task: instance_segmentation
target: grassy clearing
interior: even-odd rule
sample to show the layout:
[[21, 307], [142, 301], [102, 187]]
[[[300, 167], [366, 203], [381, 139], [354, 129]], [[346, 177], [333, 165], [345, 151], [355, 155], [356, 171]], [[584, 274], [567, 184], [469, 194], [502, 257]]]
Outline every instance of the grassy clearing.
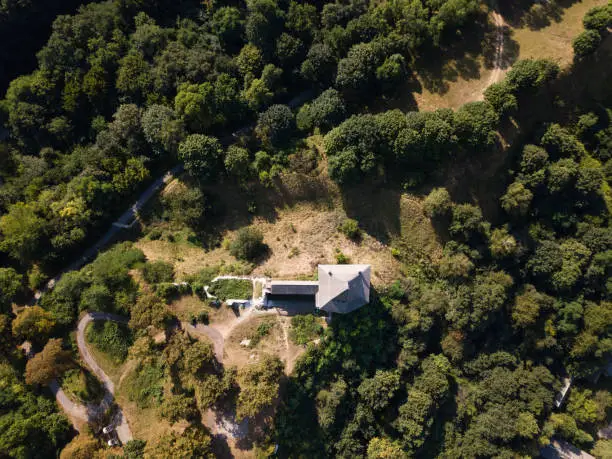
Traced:
[[[365, 263], [373, 265], [373, 283], [386, 284], [398, 278], [402, 271], [402, 261], [411, 262], [426, 256], [435, 257], [440, 248], [430, 221], [422, 214], [419, 197], [374, 185], [363, 184], [351, 190], [342, 190], [326, 176], [324, 155], [321, 151], [322, 157], [316, 175], [307, 175], [296, 172], [283, 173], [274, 188], [255, 187], [247, 196], [244, 191], [228, 183], [222, 195], [216, 195], [216, 206], [225, 212], [210, 221], [211, 230], [218, 235], [218, 246], [210, 248], [192, 243], [183, 237], [185, 231], [179, 229], [176, 237], [152, 240], [146, 236], [134, 244], [144, 252], [148, 260], [163, 260], [172, 263], [179, 280], [192, 278], [201, 270], [207, 270], [207, 280], [219, 269], [218, 274], [226, 274], [237, 262], [222, 245], [221, 240], [232, 240], [240, 227], [251, 225], [261, 231], [270, 250], [268, 256], [252, 269], [251, 275], [287, 279], [311, 279], [318, 264], [336, 263], [336, 253], [341, 252], [354, 263]], [[354, 242], [338, 231], [338, 227], [348, 218], [358, 221], [362, 236], [360, 240]], [[400, 259], [393, 256], [391, 248], [397, 245], [406, 252]], [[251, 267], [243, 266], [236, 274], [251, 272]], [[321, 144], [321, 138], [315, 136], [310, 139], [315, 144]], [[170, 229], [170, 222], [160, 224]], [[249, 212], [255, 207], [255, 214]], [[210, 193], [217, 191], [211, 188]]]
[[167, 308], [182, 321], [190, 321], [192, 317], [196, 317], [203, 312], [207, 313], [209, 316], [213, 315], [216, 309], [209, 306], [196, 295], [185, 295], [172, 302]]
[[241, 279], [219, 279], [211, 284], [210, 287], [209, 292], [213, 295], [224, 301], [228, 299], [249, 299], [252, 297], [253, 289], [253, 285], [251, 280]]
[[596, 6], [605, 5], [608, 0], [582, 0], [561, 11], [561, 16], [559, 21], [552, 20], [550, 25], [535, 31], [526, 26], [515, 28], [512, 38], [516, 41], [519, 47], [519, 59], [534, 58], [548, 58], [556, 60], [562, 66], [570, 64], [573, 58], [572, 40], [583, 30], [582, 18], [587, 11]]
[[61, 386], [64, 391], [73, 401], [84, 404], [89, 403], [100, 403], [104, 395], [104, 390], [98, 379], [85, 368], [76, 368], [67, 371], [62, 377]]

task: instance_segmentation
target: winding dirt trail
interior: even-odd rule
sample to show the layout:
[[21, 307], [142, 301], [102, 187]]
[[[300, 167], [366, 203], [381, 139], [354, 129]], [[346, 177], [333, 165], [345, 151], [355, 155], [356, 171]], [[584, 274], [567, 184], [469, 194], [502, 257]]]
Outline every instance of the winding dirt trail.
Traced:
[[[105, 395], [100, 405], [101, 410], [110, 406], [114, 398], [115, 389], [112, 381], [95, 360], [89, 351], [85, 339], [85, 331], [89, 323], [98, 320], [106, 320], [121, 323], [127, 323], [128, 319], [124, 317], [108, 313], [100, 312], [90, 312], [81, 318], [78, 324], [77, 331], [77, 346], [82, 359], [102, 383], [105, 390]], [[117, 434], [123, 445], [133, 438], [128, 422], [120, 407], [117, 404], [117, 413], [114, 421], [116, 428]]]

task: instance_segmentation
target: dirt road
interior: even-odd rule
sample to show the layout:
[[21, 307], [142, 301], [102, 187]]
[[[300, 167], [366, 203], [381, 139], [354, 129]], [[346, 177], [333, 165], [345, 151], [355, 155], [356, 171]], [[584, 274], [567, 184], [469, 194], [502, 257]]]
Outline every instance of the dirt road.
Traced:
[[[89, 323], [96, 320], [106, 320], [121, 323], [127, 323], [128, 319], [124, 317], [108, 313], [100, 312], [91, 312], [82, 317], [78, 324], [77, 331], [77, 346], [82, 359], [102, 383], [106, 393], [100, 406], [110, 406], [114, 397], [115, 389], [112, 381], [95, 360], [90, 353], [85, 340], [85, 331]], [[115, 420], [116, 430], [119, 438], [123, 444], [132, 439], [132, 434], [126, 419], [120, 407], [117, 407], [117, 414]]]

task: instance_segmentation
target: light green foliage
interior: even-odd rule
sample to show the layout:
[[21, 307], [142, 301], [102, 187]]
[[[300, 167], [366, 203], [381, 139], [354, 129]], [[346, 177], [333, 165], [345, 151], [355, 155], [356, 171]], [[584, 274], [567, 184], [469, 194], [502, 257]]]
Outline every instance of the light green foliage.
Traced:
[[489, 247], [492, 255], [496, 258], [501, 258], [513, 256], [519, 251], [519, 246], [514, 236], [509, 233], [506, 227], [497, 228], [492, 231], [490, 237], [490, 245]]
[[446, 278], [467, 278], [473, 270], [474, 265], [467, 255], [460, 253], [443, 256], [440, 260], [438, 267], [440, 275]]
[[291, 318], [291, 328], [289, 334], [289, 336], [294, 343], [300, 345], [304, 345], [323, 334], [323, 328], [316, 315], [309, 314], [307, 315], [297, 315]]
[[134, 369], [127, 373], [122, 384], [126, 391], [128, 398], [135, 403], [140, 408], [145, 408], [159, 406], [162, 399], [164, 380], [164, 370], [158, 361], [149, 359], [145, 362], [139, 362]]
[[504, 81], [491, 84], [486, 89], [484, 93], [485, 100], [501, 115], [517, 109], [518, 105], [516, 97], [512, 92], [512, 89], [508, 83], [504, 79]]
[[45, 341], [55, 326], [55, 321], [53, 315], [38, 306], [34, 306], [23, 309], [13, 320], [12, 327], [13, 335], [20, 339], [25, 339], [40, 343]]
[[402, 459], [408, 457], [404, 452], [398, 442], [390, 440], [386, 438], [373, 437], [368, 444], [367, 455], [367, 459]]
[[0, 217], [0, 231], [3, 237], [0, 241], [0, 250], [8, 253], [17, 260], [23, 263], [28, 263], [37, 252], [38, 250], [45, 224], [43, 219], [38, 216], [33, 205], [19, 202], [10, 207], [8, 213]]
[[206, 213], [210, 206], [208, 199], [201, 189], [196, 186], [183, 185], [185, 186], [176, 186], [164, 193], [161, 199], [164, 209], [171, 221], [180, 224], [196, 229], [202, 225]]
[[336, 422], [336, 413], [343, 400], [348, 387], [345, 381], [340, 379], [331, 384], [329, 388], [320, 390], [316, 397], [316, 403], [318, 422], [323, 429], [328, 429]]
[[517, 217], [524, 216], [528, 213], [533, 197], [533, 193], [520, 182], [513, 182], [507, 189], [505, 194], [501, 198], [500, 200], [502, 208], [509, 214]]
[[389, 92], [396, 91], [406, 79], [407, 75], [406, 62], [404, 57], [400, 54], [393, 54], [385, 59], [385, 61], [376, 70], [376, 78], [382, 86], [383, 90]]
[[254, 417], [264, 409], [270, 406], [278, 394], [279, 384], [280, 379], [283, 372], [284, 365], [277, 357], [265, 356], [257, 363], [248, 365], [239, 371], [238, 376], [238, 382], [240, 386], [240, 391], [237, 402], [236, 416], [239, 420], [248, 417]]
[[164, 400], [159, 409], [161, 417], [166, 419], [171, 423], [175, 423], [182, 419], [189, 421], [196, 419], [199, 414], [193, 397], [182, 395], [171, 395], [164, 397]]
[[10, 310], [12, 302], [15, 298], [17, 294], [23, 290], [23, 276], [18, 273], [12, 268], [0, 268], [0, 312], [6, 312]]
[[461, 237], [466, 240], [476, 234], [485, 230], [485, 223], [480, 208], [476, 206], [467, 203], [465, 204], [457, 204], [452, 207], [452, 219], [449, 230], [452, 235]]
[[516, 295], [512, 309], [512, 318], [516, 327], [527, 327], [535, 324], [540, 316], [542, 309], [551, 309], [553, 301], [552, 298], [538, 292], [533, 285], [526, 284], [521, 292]]
[[104, 390], [101, 384], [95, 376], [87, 370], [82, 368], [76, 368], [66, 371], [63, 376], [60, 383], [63, 391], [80, 403], [85, 404], [90, 402], [99, 403], [104, 395]]
[[395, 394], [399, 390], [400, 384], [400, 377], [399, 373], [392, 371], [384, 371], [378, 370], [373, 377], [364, 379], [358, 387], [358, 392], [361, 399], [368, 407], [375, 411], [380, 411], [387, 407], [390, 403]]

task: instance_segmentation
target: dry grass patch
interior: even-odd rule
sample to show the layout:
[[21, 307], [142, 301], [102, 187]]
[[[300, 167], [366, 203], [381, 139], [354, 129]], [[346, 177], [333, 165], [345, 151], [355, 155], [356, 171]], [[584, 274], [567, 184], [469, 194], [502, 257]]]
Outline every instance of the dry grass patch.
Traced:
[[167, 308], [182, 321], [189, 321], [192, 317], [196, 317], [200, 313], [204, 311], [208, 313], [209, 319], [217, 313], [217, 310], [222, 308], [214, 308], [210, 306], [203, 301], [196, 295], [185, 295], [173, 301]]
[[536, 58], [548, 58], [557, 61], [560, 65], [565, 66], [571, 63], [573, 59], [572, 40], [583, 31], [583, 17], [588, 10], [596, 6], [606, 5], [607, 0], [583, 0], [573, 4], [562, 12], [561, 20], [557, 22], [552, 21], [550, 25], [538, 30], [532, 30], [527, 26], [514, 29], [513, 39], [519, 44], [519, 59]]
[[[225, 366], [235, 366], [241, 368], [250, 363], [256, 362], [264, 354], [269, 354], [281, 356], [285, 351], [286, 348], [282, 328], [277, 316], [254, 317], [236, 327], [225, 341], [225, 347], [224, 352], [227, 358], [223, 360]], [[245, 340], [251, 340], [250, 346], [244, 346], [239, 344]], [[266, 335], [261, 336], [261, 329], [267, 329]]]

